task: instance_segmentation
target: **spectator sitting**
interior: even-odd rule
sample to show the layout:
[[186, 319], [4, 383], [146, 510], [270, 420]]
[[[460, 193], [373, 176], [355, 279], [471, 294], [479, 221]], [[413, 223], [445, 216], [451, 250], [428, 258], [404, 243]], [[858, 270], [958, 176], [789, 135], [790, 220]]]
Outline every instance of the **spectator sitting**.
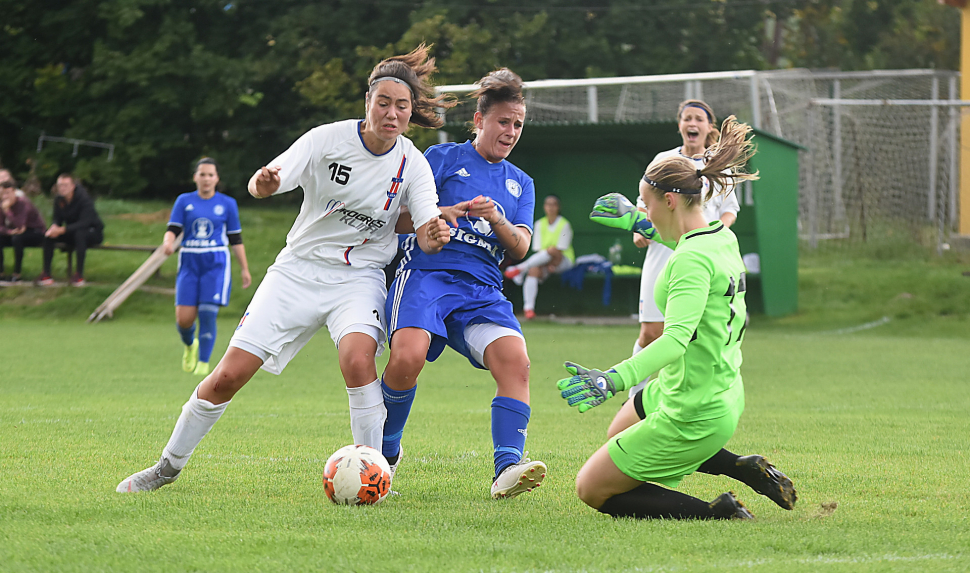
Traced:
[[525, 319], [530, 320], [535, 317], [535, 306], [539, 283], [553, 273], [562, 273], [572, 268], [575, 262], [575, 256], [571, 244], [573, 233], [570, 223], [560, 215], [561, 202], [557, 195], [546, 195], [543, 205], [546, 217], [535, 221], [532, 245], [535, 254], [519, 264], [506, 269], [505, 276], [523, 286], [523, 307]]
[[77, 260], [76, 271], [70, 279], [71, 286], [84, 286], [84, 267], [86, 248], [100, 244], [103, 240], [103, 224], [95, 209], [93, 201], [83, 187], [79, 185], [73, 175], [64, 172], [58, 177], [53, 212], [53, 224], [47, 229], [43, 243], [43, 273], [38, 280], [38, 284], [46, 286], [54, 284], [51, 275], [51, 264], [56, 243], [62, 242], [75, 251]]
[[15, 193], [17, 197], [24, 198], [27, 196], [22, 190], [18, 188], [14, 177], [9, 169], [4, 168], [0, 168], [0, 184], [7, 181], [13, 181], [14, 183]]
[[42, 241], [46, 225], [38, 210], [29, 199], [17, 195], [17, 182], [11, 178], [0, 182], [0, 275], [4, 274], [4, 266], [3, 249], [7, 247], [13, 247], [15, 258], [14, 271], [9, 280], [16, 283], [20, 280], [24, 250], [28, 246], [39, 246]]

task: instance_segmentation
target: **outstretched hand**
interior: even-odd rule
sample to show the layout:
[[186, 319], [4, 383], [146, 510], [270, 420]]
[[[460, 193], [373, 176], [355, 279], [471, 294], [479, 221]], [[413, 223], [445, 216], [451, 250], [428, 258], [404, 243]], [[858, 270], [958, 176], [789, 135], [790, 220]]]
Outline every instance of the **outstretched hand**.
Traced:
[[471, 203], [471, 201], [463, 201], [451, 206], [439, 206], [439, 210], [441, 211], [441, 217], [448, 222], [451, 226], [458, 228], [458, 218], [462, 217], [468, 214]]
[[638, 233], [648, 239], [654, 238], [656, 233], [646, 215], [641, 211], [623, 195], [618, 193], [610, 193], [599, 198], [595, 203], [592, 211], [589, 216], [590, 220], [605, 226]]
[[480, 195], [467, 202], [468, 206], [467, 214], [473, 217], [477, 217], [485, 220], [492, 224], [496, 223], [496, 218], [501, 220], [502, 214], [497, 208], [495, 202], [489, 197]]
[[583, 366], [566, 361], [564, 365], [572, 377], [559, 380], [557, 386], [561, 393], [561, 397], [566, 400], [569, 406], [577, 406], [580, 413], [584, 413], [590, 409], [599, 405], [616, 395], [619, 387], [613, 377], [618, 376], [615, 372], [606, 372], [588, 369]]

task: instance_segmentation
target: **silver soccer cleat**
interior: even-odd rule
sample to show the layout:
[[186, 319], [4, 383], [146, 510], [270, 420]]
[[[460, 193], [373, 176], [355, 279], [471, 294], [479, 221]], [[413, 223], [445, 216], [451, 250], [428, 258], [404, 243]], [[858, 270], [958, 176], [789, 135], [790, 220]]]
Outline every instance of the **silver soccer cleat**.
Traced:
[[547, 468], [542, 461], [534, 461], [524, 457], [517, 463], [509, 466], [496, 478], [491, 487], [491, 497], [497, 499], [514, 497], [520, 494], [532, 491], [535, 487], [539, 487], [546, 474]]
[[156, 490], [163, 486], [174, 482], [178, 477], [180, 470], [173, 469], [168, 459], [162, 457], [156, 465], [136, 473], [123, 480], [116, 488], [116, 492], [123, 493], [150, 491]]
[[392, 483], [397, 469], [403, 459], [403, 446], [399, 446], [399, 451], [398, 455], [397, 460], [394, 464], [389, 464], [390, 474], [392, 481]]

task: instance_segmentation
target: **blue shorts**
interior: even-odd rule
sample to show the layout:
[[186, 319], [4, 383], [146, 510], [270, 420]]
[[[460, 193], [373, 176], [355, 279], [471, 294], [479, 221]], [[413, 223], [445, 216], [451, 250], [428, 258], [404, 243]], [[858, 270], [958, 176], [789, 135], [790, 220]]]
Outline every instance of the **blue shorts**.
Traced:
[[385, 311], [388, 322], [388, 338], [392, 340], [393, 332], [398, 329], [412, 327], [424, 329], [433, 335], [426, 359], [430, 362], [435, 361], [447, 345], [466, 357], [474, 367], [484, 369], [472, 356], [465, 342], [464, 334], [466, 327], [476, 324], [494, 324], [512, 329], [521, 334], [521, 328], [514, 314], [512, 305], [505, 297], [499, 288], [481, 282], [469, 274], [459, 271], [434, 271], [411, 269], [400, 273], [391, 286], [385, 307]]
[[176, 280], [176, 290], [175, 305], [180, 306], [198, 306], [202, 304], [212, 304], [222, 306], [229, 304], [231, 284], [231, 269], [228, 257], [228, 250], [223, 251], [212, 251], [197, 253], [181, 251], [179, 255], [178, 273]]

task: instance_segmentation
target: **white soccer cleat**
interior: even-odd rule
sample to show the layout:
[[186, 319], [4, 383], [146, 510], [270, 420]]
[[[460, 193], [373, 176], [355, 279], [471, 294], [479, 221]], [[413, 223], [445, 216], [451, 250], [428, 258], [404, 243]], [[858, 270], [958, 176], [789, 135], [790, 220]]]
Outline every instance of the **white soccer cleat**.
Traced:
[[[401, 462], [403, 458], [403, 446], [399, 446], [399, 451], [398, 455], [397, 460], [394, 464], [389, 464], [390, 474], [391, 480], [391, 484], [393, 487], [393, 482], [396, 471]], [[401, 494], [397, 491], [391, 490], [388, 495], [396, 496]]]
[[533, 461], [528, 458], [523, 458], [517, 463], [509, 466], [496, 478], [491, 487], [491, 497], [494, 499], [511, 498], [523, 493], [529, 492], [540, 485], [546, 474], [547, 468], [542, 461]]
[[397, 461], [393, 464], [389, 464], [390, 472], [392, 483], [397, 469], [403, 459], [403, 446], [399, 446], [399, 452], [397, 457]]
[[156, 465], [136, 473], [123, 480], [116, 488], [116, 492], [122, 493], [126, 493], [146, 491], [154, 491], [165, 485], [172, 483], [176, 480], [180, 472], [171, 467], [169, 460], [163, 457], [159, 461]]

